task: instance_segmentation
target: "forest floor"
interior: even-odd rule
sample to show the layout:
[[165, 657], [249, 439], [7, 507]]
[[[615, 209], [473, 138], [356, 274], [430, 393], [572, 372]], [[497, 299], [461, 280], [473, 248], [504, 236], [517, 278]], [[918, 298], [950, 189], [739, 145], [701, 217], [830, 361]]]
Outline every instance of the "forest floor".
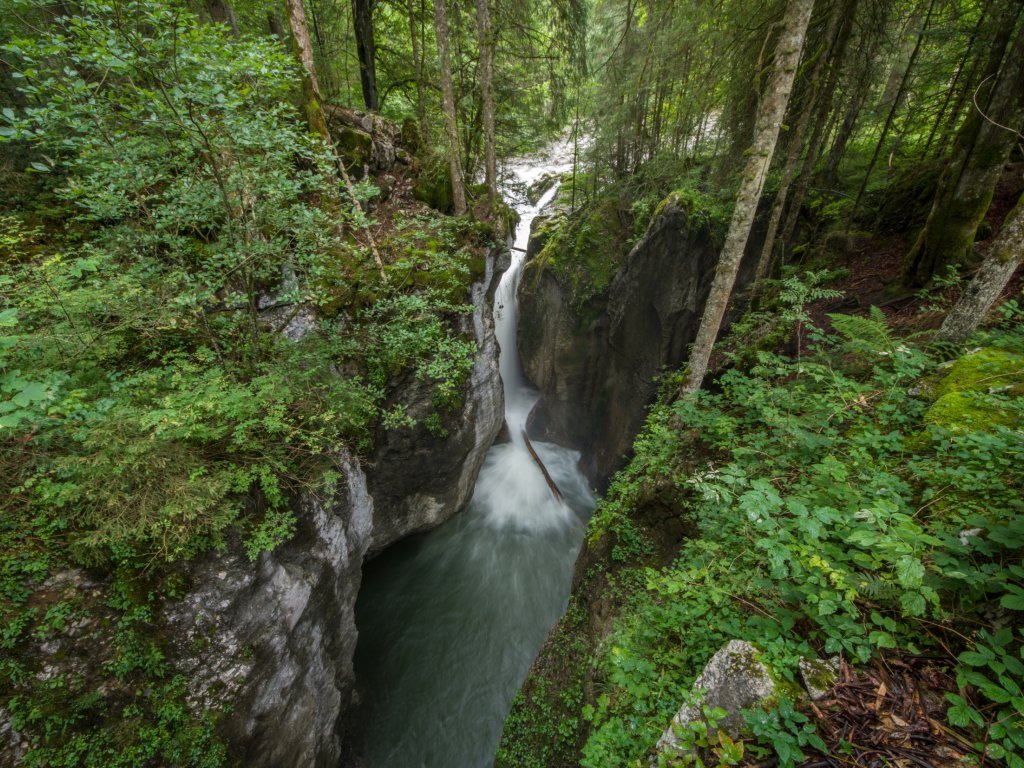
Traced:
[[[818, 327], [829, 328], [828, 313], [849, 312], [876, 306], [884, 311], [891, 326], [903, 335], [937, 328], [958, 297], [961, 285], [965, 285], [973, 274], [973, 267], [964, 275], [961, 283], [950, 281], [916, 291], [903, 288], [900, 280], [905, 258], [913, 244], [914, 231], [902, 231], [855, 238], [835, 265], [847, 269], [847, 274], [828, 286], [843, 293], [842, 298], [821, 300], [808, 307], [813, 321]], [[1009, 167], [998, 187], [985, 219], [986, 236], [976, 242], [979, 264], [995, 240], [1002, 222], [1024, 190], [1024, 162]], [[1024, 270], [1018, 270], [1001, 295], [997, 305], [1014, 296], [1019, 295], [1024, 284]]]

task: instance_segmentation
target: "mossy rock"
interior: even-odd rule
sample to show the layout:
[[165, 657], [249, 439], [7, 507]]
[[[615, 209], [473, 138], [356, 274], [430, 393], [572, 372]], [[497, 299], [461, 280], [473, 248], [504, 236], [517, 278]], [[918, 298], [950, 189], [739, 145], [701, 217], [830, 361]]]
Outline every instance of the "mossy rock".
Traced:
[[551, 189], [553, 185], [559, 181], [558, 175], [549, 173], [542, 176], [542, 177], [528, 186], [527, 191], [527, 198], [531, 205], [536, 205], [542, 196]]
[[335, 130], [334, 136], [336, 147], [339, 155], [347, 167], [359, 167], [368, 162], [372, 153], [372, 137], [366, 132], [347, 126]]
[[443, 213], [451, 213], [454, 209], [454, 203], [449, 169], [445, 165], [439, 164], [424, 166], [413, 190], [413, 197], [431, 207]]
[[627, 241], [631, 233], [631, 228], [622, 215], [617, 197], [608, 196], [570, 216], [550, 219], [537, 234], [545, 239], [537, 259], [543, 268], [551, 270], [561, 285], [569, 291], [571, 304], [578, 309], [608, 288], [628, 250]]
[[936, 400], [950, 393], [967, 391], [984, 392], [1009, 388], [1024, 384], [1024, 356], [1000, 348], [986, 347], [964, 355], [957, 360], [934, 389], [934, 395]]
[[1002, 397], [1024, 397], [1024, 356], [990, 346], [964, 355], [953, 364], [943, 378], [935, 384], [931, 394], [935, 401], [924, 416], [927, 424], [953, 429], [987, 430], [1000, 426], [1012, 428], [1017, 425], [1014, 410], [1000, 403]]

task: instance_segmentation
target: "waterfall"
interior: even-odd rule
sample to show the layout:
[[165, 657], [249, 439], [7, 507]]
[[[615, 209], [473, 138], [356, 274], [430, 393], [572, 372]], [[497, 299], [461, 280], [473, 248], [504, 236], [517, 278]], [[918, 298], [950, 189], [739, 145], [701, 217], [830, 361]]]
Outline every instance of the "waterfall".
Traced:
[[[577, 468], [579, 454], [549, 442], [534, 443], [538, 461], [531, 456], [523, 437], [529, 413], [537, 398], [523, 376], [516, 345], [517, 310], [516, 293], [533, 219], [557, 191], [551, 188], [534, 206], [523, 200], [516, 205], [521, 217], [516, 233], [511, 265], [500, 281], [495, 300], [495, 330], [500, 348], [499, 367], [505, 394], [506, 421], [512, 441], [490, 447], [469, 505], [449, 522], [427, 534], [402, 541], [367, 566], [356, 612], [360, 636], [356, 657], [357, 674], [368, 699], [364, 750], [368, 768], [473, 768], [490, 766], [512, 701], [548, 631], [566, 609], [573, 566], [594, 501], [587, 482]], [[512, 180], [524, 186], [544, 174], [565, 172], [567, 162], [564, 144], [542, 160], [524, 161], [510, 167]], [[563, 498], [553, 495], [538, 463], [546, 467]]]

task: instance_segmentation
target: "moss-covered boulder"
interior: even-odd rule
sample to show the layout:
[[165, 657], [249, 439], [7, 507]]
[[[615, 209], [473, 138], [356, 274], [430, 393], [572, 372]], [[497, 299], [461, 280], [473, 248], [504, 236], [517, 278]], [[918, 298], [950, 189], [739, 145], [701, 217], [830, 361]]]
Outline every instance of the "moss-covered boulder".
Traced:
[[414, 198], [443, 213], [451, 213], [454, 209], [454, 204], [450, 172], [445, 164], [438, 163], [424, 166], [413, 189]]
[[629, 250], [629, 239], [632, 233], [632, 224], [627, 211], [623, 209], [617, 197], [609, 196], [600, 198], [575, 216], [554, 217], [542, 225], [545, 243], [538, 253], [538, 267], [552, 271], [569, 293], [571, 305], [580, 309], [592, 298], [606, 291]]
[[1013, 427], [1017, 419], [1016, 412], [1010, 406], [1008, 398], [1024, 396], [1024, 355], [993, 347], [987, 347], [966, 354], [957, 360], [934, 386], [931, 394], [934, 400], [924, 419], [929, 424], [950, 429], [986, 430], [1000, 426]]
[[353, 167], [360, 168], [371, 159], [373, 144], [373, 138], [369, 133], [349, 126], [336, 127], [333, 134], [338, 154], [347, 167]]

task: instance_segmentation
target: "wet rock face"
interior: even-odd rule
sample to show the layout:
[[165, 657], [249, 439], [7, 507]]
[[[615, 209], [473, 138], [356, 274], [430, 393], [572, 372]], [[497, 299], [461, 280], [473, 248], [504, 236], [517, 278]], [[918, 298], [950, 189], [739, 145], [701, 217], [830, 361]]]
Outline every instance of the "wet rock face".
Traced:
[[[356, 694], [352, 661], [358, 633], [353, 614], [365, 558], [408, 534], [436, 526], [453, 515], [468, 500], [482, 461], [503, 420], [503, 401], [491, 313], [493, 258], [489, 258], [485, 277], [473, 287], [474, 314], [463, 319], [465, 333], [476, 337], [479, 349], [460, 411], [446, 416], [447, 437], [432, 435], [426, 429], [381, 431], [373, 459], [364, 466], [346, 454], [338, 459], [340, 478], [332, 492], [300, 499], [298, 534], [272, 554], [264, 553], [254, 565], [239, 549], [207, 557], [191, 570], [195, 590], [168, 611], [168, 635], [175, 638], [175, 664], [189, 680], [192, 703], [206, 709], [232, 708], [220, 731], [242, 764], [254, 768], [290, 765], [332, 768], [352, 761], [347, 735]], [[412, 377], [396, 384], [393, 404], [406, 403], [410, 415], [419, 419], [433, 411], [431, 386]]]
[[232, 709], [220, 730], [241, 763], [256, 768], [286, 765], [337, 766], [344, 753], [338, 723], [351, 703], [355, 684], [352, 661], [357, 634], [353, 615], [364, 555], [369, 545], [374, 513], [363, 472], [353, 458], [343, 454], [338, 461], [340, 477], [333, 489], [300, 499], [298, 535], [273, 553], [262, 553], [255, 566], [239, 550], [208, 556], [191, 571], [196, 588], [167, 612], [169, 635], [174, 638], [173, 664], [188, 678], [191, 702], [203, 708], [219, 709], [230, 702]]
[[[608, 290], [581, 308], [571, 307], [567, 293], [554, 274], [528, 262], [519, 290], [520, 312], [519, 350], [527, 377], [544, 393], [531, 418], [531, 427], [540, 438], [566, 441], [584, 454], [584, 472], [600, 487], [624, 462], [658, 389], [655, 379], [663, 370], [675, 368], [684, 363], [688, 346], [696, 335], [717, 260], [718, 249], [706, 225], [694, 222], [683, 207], [669, 202], [622, 263]], [[737, 284], [745, 285], [751, 274], [756, 242], [751, 245]]]
[[473, 288], [474, 314], [461, 319], [463, 332], [477, 340], [478, 356], [471, 372], [460, 410], [443, 416], [442, 425], [447, 434], [430, 431], [423, 420], [434, 411], [432, 386], [409, 373], [393, 383], [385, 410], [403, 404], [408, 414], [418, 422], [412, 429], [379, 430], [375, 440], [376, 449], [367, 467], [370, 490], [377, 509], [370, 548], [371, 555], [408, 535], [435, 527], [448, 519], [467, 503], [487, 451], [502, 426], [504, 418], [504, 399], [498, 368], [498, 351], [494, 333], [491, 300], [498, 275], [494, 253], [488, 258], [485, 276]]

